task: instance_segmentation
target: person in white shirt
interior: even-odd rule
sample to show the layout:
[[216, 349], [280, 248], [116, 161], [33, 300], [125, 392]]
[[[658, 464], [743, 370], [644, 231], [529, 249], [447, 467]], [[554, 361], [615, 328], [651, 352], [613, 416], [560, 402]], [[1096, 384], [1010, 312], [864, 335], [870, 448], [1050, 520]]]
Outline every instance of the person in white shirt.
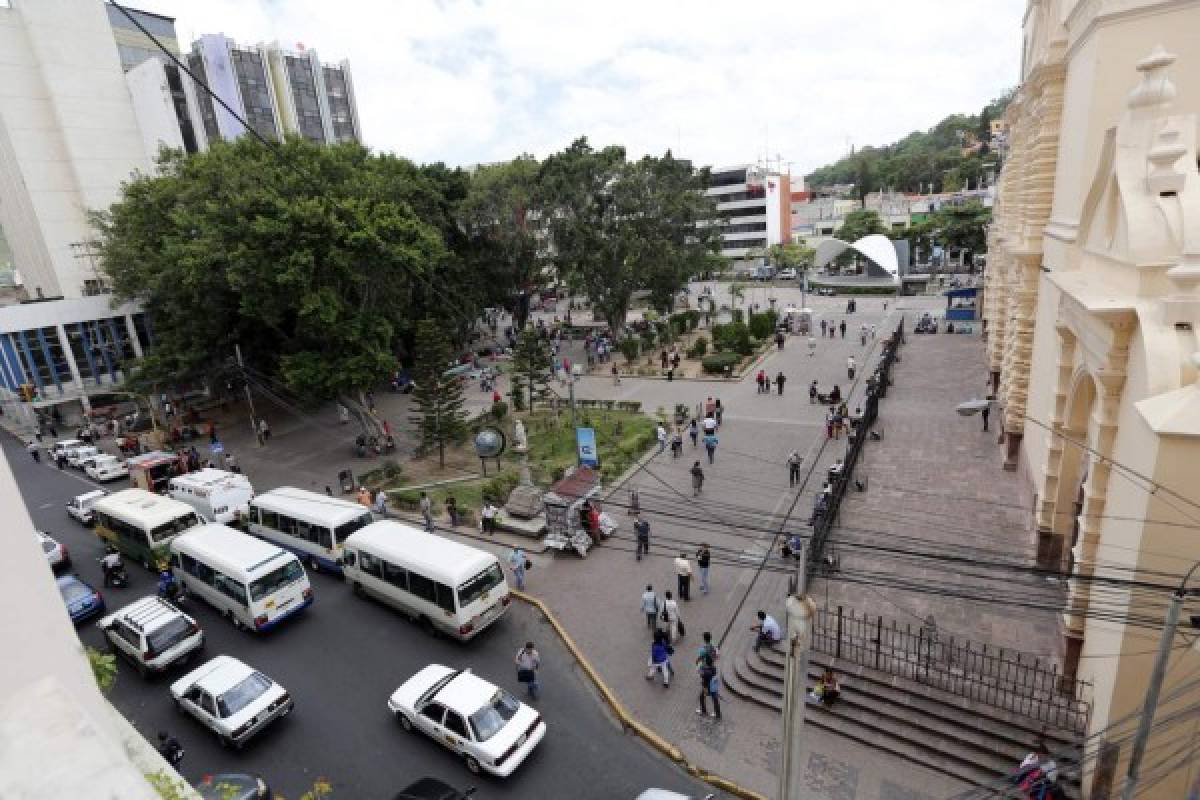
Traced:
[[681, 553], [678, 557], [674, 559], [674, 566], [677, 574], [678, 592], [680, 600], [685, 601], [690, 601], [690, 583], [692, 575], [692, 569], [689, 561], [685, 553]]
[[856, 364], [855, 360], [853, 356], [849, 356], [847, 360], [847, 374], [849, 380], [853, 380], [855, 375], [856, 368]]
[[654, 631], [657, 627], [657, 621], [659, 610], [659, 600], [651, 585], [647, 585], [646, 589], [641, 598], [641, 610], [646, 615], [648, 628]]
[[763, 610], [758, 610], [757, 615], [759, 622], [750, 628], [758, 633], [753, 650], [757, 652], [761, 646], [765, 644], [769, 646], [779, 642], [782, 638], [781, 630], [777, 621]]
[[664, 596], [663, 609], [662, 613], [666, 624], [666, 629], [669, 639], [669, 643], [673, 644], [684, 635], [684, 630], [677, 601], [673, 599], [671, 591], [665, 591]]
[[658, 453], [664, 452], [667, 444], [667, 432], [664, 426], [660, 423], [657, 427], [656, 431], [656, 435], [658, 443]]
[[498, 510], [489, 499], [485, 503], [481, 511], [481, 524], [482, 532], [487, 533], [494, 533], [496, 530], [496, 524], [495, 520]]

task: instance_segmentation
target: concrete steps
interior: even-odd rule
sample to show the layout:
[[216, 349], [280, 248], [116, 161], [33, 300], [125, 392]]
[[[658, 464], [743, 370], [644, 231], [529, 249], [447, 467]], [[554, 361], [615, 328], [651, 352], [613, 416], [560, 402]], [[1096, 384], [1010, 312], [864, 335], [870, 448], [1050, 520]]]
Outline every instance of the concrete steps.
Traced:
[[[1004, 711], [973, 703], [933, 688], [854, 665], [836, 665], [835, 660], [815, 653], [810, 654], [808, 686], [812, 686], [826, 665], [836, 669], [843, 693], [831, 709], [819, 703], [807, 703], [805, 723], [842, 735], [873, 748], [976, 785], [997, 783], [1009, 775], [1039, 737], [1046, 741], [1062, 768], [1078, 759], [1078, 747], [1069, 733], [1047, 728]], [[749, 649], [731, 658], [727, 653], [721, 675], [731, 696], [782, 712], [785, 656], [781, 650], [764, 648], [758, 654]], [[1078, 782], [1064, 783], [1070, 797], [1078, 797]]]

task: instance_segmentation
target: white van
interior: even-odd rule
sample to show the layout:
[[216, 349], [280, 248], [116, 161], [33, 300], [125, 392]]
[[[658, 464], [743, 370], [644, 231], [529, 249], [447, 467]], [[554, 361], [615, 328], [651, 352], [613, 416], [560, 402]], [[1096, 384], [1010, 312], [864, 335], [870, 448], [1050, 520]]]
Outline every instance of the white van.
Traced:
[[201, 517], [210, 522], [229, 524], [245, 517], [254, 494], [253, 487], [245, 475], [212, 468], [207, 468], [170, 478], [167, 488], [168, 495], [193, 507]]
[[371, 524], [351, 535], [344, 541], [342, 557], [345, 578], [358, 595], [370, 595], [401, 611], [431, 632], [439, 630], [464, 641], [475, 636], [503, 615], [511, 600], [507, 583], [499, 561], [493, 554], [424, 531], [415, 527], [384, 519]]
[[69, 466], [82, 469], [84, 460], [100, 455], [100, 450], [93, 446], [82, 444], [62, 451], [65, 455], [66, 461]]
[[272, 628], [288, 617], [308, 607], [313, 602], [313, 595], [307, 575], [296, 556], [283, 549], [221, 524], [214, 523], [200, 526], [171, 540], [171, 560], [172, 570], [187, 592], [202, 598], [225, 616], [237, 627], [261, 632]]
[[338, 561], [343, 541], [350, 535], [373, 522], [372, 513], [359, 504], [296, 488], [282, 487], [264, 493], [251, 499], [247, 528], [251, 533], [295, 552], [313, 571], [326, 570], [341, 574], [342, 568]]

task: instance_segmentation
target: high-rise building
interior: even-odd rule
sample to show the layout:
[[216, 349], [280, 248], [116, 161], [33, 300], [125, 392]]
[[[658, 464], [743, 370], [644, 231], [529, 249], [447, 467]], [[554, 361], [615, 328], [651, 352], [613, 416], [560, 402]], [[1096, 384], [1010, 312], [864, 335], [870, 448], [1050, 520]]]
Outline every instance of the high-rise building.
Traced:
[[772, 245], [790, 241], [791, 219], [791, 203], [790, 174], [769, 171], [757, 164], [745, 164], [729, 167], [714, 168], [711, 172], [710, 188], [705, 193], [716, 201], [718, 218], [721, 225], [721, 255], [736, 261], [745, 261], [747, 257]]

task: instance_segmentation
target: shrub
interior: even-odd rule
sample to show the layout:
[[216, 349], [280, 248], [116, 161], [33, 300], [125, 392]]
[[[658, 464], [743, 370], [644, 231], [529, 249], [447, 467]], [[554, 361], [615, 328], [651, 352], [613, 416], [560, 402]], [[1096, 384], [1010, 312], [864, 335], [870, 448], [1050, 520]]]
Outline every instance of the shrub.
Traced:
[[741, 356], [735, 352], [723, 352], [705, 357], [702, 361], [702, 370], [707, 374], [724, 374], [727, 367], [732, 367], [737, 365], [741, 360]]
[[420, 494], [418, 490], [405, 489], [388, 492], [389, 502], [395, 507], [407, 511], [416, 510], [420, 504]]
[[482, 497], [497, 503], [504, 503], [511, 492], [519, 483], [519, 475], [512, 472], [504, 472], [486, 482], [481, 488]]
[[702, 357], [706, 354], [708, 347], [708, 342], [707, 338], [703, 336], [698, 336], [692, 346], [686, 353], [687, 357], [692, 358], [697, 358]]
[[619, 342], [618, 347], [628, 363], [632, 364], [637, 357], [639, 352], [639, 345], [638, 340], [632, 337], [628, 337]]
[[731, 351], [742, 355], [748, 355], [753, 352], [754, 347], [749, 328], [744, 322], [733, 322], [726, 324], [716, 325], [713, 329], [713, 339], [714, 349], [721, 353]]
[[502, 420], [506, 415], [508, 411], [508, 404], [503, 401], [497, 401], [493, 403], [491, 411], [492, 416], [498, 421]]
[[766, 339], [774, 334], [777, 318], [777, 314], [773, 311], [767, 311], [761, 313], [751, 314], [749, 320], [749, 327], [751, 335], [757, 339]]

